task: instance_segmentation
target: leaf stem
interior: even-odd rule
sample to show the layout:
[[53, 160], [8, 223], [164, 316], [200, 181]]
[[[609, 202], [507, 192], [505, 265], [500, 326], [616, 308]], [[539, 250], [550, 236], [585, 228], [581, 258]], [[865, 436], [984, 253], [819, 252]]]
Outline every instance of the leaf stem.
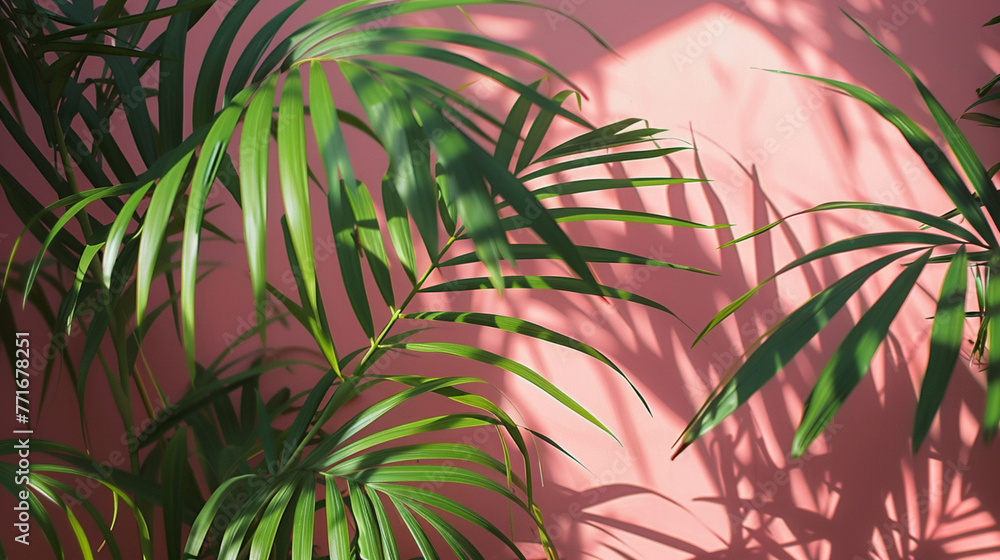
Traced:
[[432, 263], [417, 281], [408, 295], [401, 305], [393, 311], [392, 315], [386, 325], [382, 330], [377, 337], [373, 339], [368, 350], [360, 359], [354, 369], [352, 376], [358, 376], [363, 372], [368, 361], [378, 348], [391, 330], [408, 305], [420, 290], [431, 274], [438, 269], [439, 264], [444, 257], [446, 253], [458, 238], [461, 233], [457, 232], [455, 235], [451, 236], [439, 253], [438, 259]]
[[[438, 267], [442, 259], [461, 234], [461, 229], [450, 237], [439, 253], [438, 259], [431, 263], [413, 287], [408, 295], [400, 306], [392, 311], [392, 315], [383, 329], [371, 342], [370, 347], [360, 359], [354, 369], [351, 378], [359, 377], [365, 370], [366, 365], [400, 317], [407, 306], [421, 289], [423, 284]], [[336, 409], [330, 407], [333, 401], [331, 397], [310, 430], [297, 446], [286, 462], [282, 467], [282, 471], [289, 465], [295, 464], [308, 444], [316, 435], [322, 427], [332, 416]]]

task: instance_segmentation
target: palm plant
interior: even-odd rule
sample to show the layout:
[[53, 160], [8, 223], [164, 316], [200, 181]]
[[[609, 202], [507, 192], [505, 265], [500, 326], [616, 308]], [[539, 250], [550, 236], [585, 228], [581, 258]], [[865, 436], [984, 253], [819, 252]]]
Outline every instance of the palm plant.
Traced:
[[[1000, 243], [996, 240], [1000, 214], [1000, 194], [991, 181], [1000, 165], [987, 169], [955, 122], [911, 69], [845, 12], [870, 40], [912, 80], [971, 186], [971, 190], [930, 135], [905, 113], [881, 97], [858, 86], [825, 78], [792, 74], [818, 81], [865, 103], [896, 127], [926, 166], [956, 208], [943, 214], [859, 201], [830, 202], [793, 214], [724, 245], [729, 246], [767, 232], [794, 216], [839, 210], [871, 211], [912, 221], [912, 229], [865, 234], [836, 241], [792, 261], [719, 312], [697, 337], [696, 342], [753, 297], [761, 287], [785, 273], [819, 259], [857, 251], [876, 251], [879, 257], [843, 276], [793, 311], [766, 332], [735, 371], [720, 382], [679, 437], [678, 454], [718, 424], [770, 380], [820, 332], [871, 277], [895, 263], [903, 264], [894, 280], [856, 322], [827, 362], [804, 404], [803, 414], [792, 444], [792, 456], [798, 458], [821, 433], [866, 374], [892, 323], [923, 272], [937, 265], [949, 265], [941, 283], [929, 341], [929, 354], [916, 408], [912, 436], [912, 450], [916, 454], [931, 427], [962, 350], [964, 325], [969, 318], [980, 322], [970, 355], [985, 372], [985, 402], [981, 428], [985, 441], [993, 439], [1000, 424], [1000, 281]], [[999, 75], [978, 91], [980, 98], [971, 108], [1000, 96], [988, 92], [998, 83]], [[976, 310], [966, 311], [971, 271], [975, 286]], [[967, 112], [964, 117], [995, 126], [989, 115]], [[950, 220], [960, 215], [962, 224]], [[985, 25], [1000, 23], [996, 17]]]
[[[78, 518], [82, 505], [114, 558], [154, 556], [152, 519], [161, 512], [166, 558], [315, 558], [317, 514], [326, 511], [321, 550], [330, 558], [398, 559], [404, 536], [427, 559], [444, 546], [460, 558], [482, 558], [463, 526], [477, 526], [522, 558], [511, 538], [476, 507], [458, 501], [443, 487], [476, 487], [519, 512], [535, 529], [550, 558], [557, 557], [534, 499], [530, 437], [558, 447], [554, 440], [520, 425], [499, 405], [482, 395], [482, 377], [400, 373], [374, 365], [388, 353], [447, 354], [519, 376], [606, 433], [610, 430], [568, 394], [525, 364], [480, 348], [427, 337], [420, 325], [446, 324], [514, 333], [581, 352], [624, 374], [598, 349], [539, 324], [477, 310], [428, 309], [422, 294], [476, 290], [551, 290], [626, 300], [668, 313], [667, 308], [638, 294], [597, 282], [592, 263], [619, 263], [703, 271], [605, 247], [575, 245], [560, 224], [601, 220], [692, 227], [708, 226], [647, 212], [574, 204], [573, 194], [686, 182], [677, 177], [608, 178], [598, 172], [606, 165], [666, 157], [684, 146], [659, 147], [657, 130], [633, 118], [596, 128], [563, 105], [578, 94], [570, 88], [551, 96], [458, 51], [514, 58], [569, 84], [555, 68], [523, 50], [456, 30], [395, 26], [395, 19], [422, 10], [488, 4], [530, 5], [517, 0], [355, 0], [333, 7], [285, 36], [279, 30], [305, 3], [299, 0], [264, 22], [245, 45], [236, 44], [257, 2], [246, 0], [228, 4], [193, 84], [193, 104], [185, 103], [188, 40], [219, 7], [210, 0], [184, 0], [163, 9], [155, 1], [133, 15], [120, 0], [96, 8], [90, 1], [60, 2], [51, 9], [21, 0], [2, 0], [3, 59], [0, 121], [52, 193], [41, 193], [11, 169], [0, 169], [0, 185], [24, 226], [6, 270], [3, 295], [4, 341], [13, 340], [13, 298], [36, 303], [54, 333], [77, 329], [86, 337], [80, 353], [60, 353], [77, 397], [86, 439], [92, 369], [103, 370], [129, 443], [126, 460], [95, 472], [87, 452], [53, 441], [34, 440], [31, 448], [58, 461], [34, 464], [25, 486], [15, 485], [16, 441], [0, 442], [11, 463], [0, 463], [4, 485], [16, 496], [28, 489], [32, 516], [57, 557], [67, 556], [54, 511], [64, 517], [84, 558], [93, 556], [92, 540]], [[222, 183], [240, 209], [255, 309], [279, 302], [287, 311], [261, 320], [210, 362], [196, 350], [195, 287], [210, 268], [198, 258], [203, 235], [231, 240], [231, 233], [210, 221], [209, 190]], [[183, 347], [190, 386], [178, 400], [165, 395], [156, 374], [140, 375], [137, 365], [153, 322], [172, 316]], [[398, 62], [400, 58], [438, 64], [498, 82], [519, 95], [502, 122], [459, 93]], [[90, 479], [134, 514], [141, 551], [122, 550], [112, 528], [95, 505], [60, 478]], [[267, 346], [266, 329], [288, 316], [309, 333], [322, 363], [282, 360]], [[326, 199], [340, 274], [334, 283], [314, 263], [313, 201]], [[369, 189], [348, 148], [347, 127], [369, 137], [389, 159], [378, 189]], [[288, 294], [268, 278], [267, 233], [276, 210], [296, 291]], [[313, 387], [301, 394], [261, 394], [260, 378], [310, 366], [318, 371]], [[492, 429], [503, 456], [446, 438], [450, 429]], [[564, 273], [545, 276], [512, 273], [500, 263], [547, 260]], [[337, 321], [355, 328], [332, 328], [322, 294], [343, 289], [351, 311], [337, 310]], [[584, 132], [554, 142], [550, 128], [556, 117], [578, 124]], [[15, 252], [27, 233], [39, 241], [37, 256], [24, 263]], [[307, 156], [307, 122], [311, 124], [322, 170]], [[278, 186], [268, 180], [273, 143], [278, 159]], [[136, 434], [135, 404], [145, 411], [147, 428]], [[344, 350], [357, 330], [368, 340], [361, 348]], [[269, 189], [280, 188], [281, 209], [268, 207]], [[351, 92], [364, 115], [344, 109]], [[347, 88], [331, 87], [330, 70], [338, 72]], [[159, 301], [150, 292], [161, 281], [168, 295]], [[259, 334], [260, 348], [237, 352]], [[124, 118], [128, 127], [107, 127], [110, 118]]]

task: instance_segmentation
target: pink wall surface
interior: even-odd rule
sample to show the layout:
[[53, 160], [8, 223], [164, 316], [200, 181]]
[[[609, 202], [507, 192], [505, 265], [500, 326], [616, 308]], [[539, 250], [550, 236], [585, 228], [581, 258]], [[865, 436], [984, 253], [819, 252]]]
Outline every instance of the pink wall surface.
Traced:
[[[480, 371], [498, 385], [514, 418], [555, 438], [590, 470], [545, 447], [538, 449], [545, 483], [537, 497], [563, 559], [781, 558], [786, 559], [947, 559], [1000, 557], [999, 448], [982, 445], [977, 429], [983, 406], [983, 373], [959, 366], [929, 438], [916, 456], [911, 455], [909, 438], [937, 283], [928, 282], [912, 294], [869, 374], [806, 457], [790, 459], [791, 441], [806, 395], [835, 345], [877, 292], [869, 289], [784, 372], [721, 426], [672, 461], [671, 445], [712, 388], [759, 335], [804, 300], [860, 263], [856, 258], [814, 264], [773, 284], [692, 349], [694, 334], [676, 319], [638, 306], [557, 295], [478, 294], [427, 302], [429, 306], [511, 312], [590, 342], [622, 367], [650, 403], [651, 417], [615, 372], [582, 357], [483, 331], [462, 340], [523, 361], [543, 372], [602, 419], [621, 439], [621, 446], [521, 381]], [[759, 70], [776, 69], [837, 78], [875, 90], [933, 130], [933, 122], [908, 79], [838, 11], [845, 8], [912, 66], [953, 116], [973, 102], [975, 89], [1000, 70], [1000, 31], [980, 25], [999, 13], [995, 4], [984, 0], [845, 0], [654, 1], [546, 0], [541, 3], [585, 21], [616, 49], [611, 55], [560, 13], [507, 7], [469, 10], [480, 32], [538, 53], [564, 72], [587, 93], [583, 114], [596, 124], [637, 116], [698, 147], [668, 160], [629, 168], [630, 173], [700, 177], [711, 180], [624, 194], [617, 202], [631, 208], [733, 227], [719, 230], [664, 229], [638, 225], [568, 229], [579, 242], [595, 239], [612, 247], [720, 272], [718, 279], [662, 269], [596, 268], [604, 284], [625, 285], [670, 307], [697, 332], [721, 308], [795, 257], [832, 240], [900, 224], [848, 212], [805, 218], [735, 248], [715, 248], [778, 218], [822, 202], [855, 198], [943, 213], [949, 202], [899, 134], [863, 105], [808, 80]], [[254, 316], [242, 247], [210, 243], [201, 256], [227, 261], [199, 287], [199, 356], [212, 357]], [[53, 389], [41, 409], [37, 436], [82, 446], [73, 392], [64, 387]], [[144, 350], [176, 399], [185, 389], [184, 359], [167, 320]], [[116, 417], [108, 400], [109, 434], [92, 419], [93, 456], [106, 458], [123, 449]], [[963, 121], [960, 125], [988, 164], [1000, 159], [1000, 146], [989, 132]], [[513, 96], [482, 80], [465, 90], [501, 115]], [[424, 14], [415, 21], [472, 29], [460, 13]], [[3, 205], [0, 248], [9, 253], [16, 230], [9, 206]], [[264, 382], [266, 388], [309, 388], [314, 372]], [[279, 234], [272, 232], [273, 282], [280, 283], [286, 268]], [[229, 202], [216, 222], [241, 236], [239, 216]], [[360, 173], [373, 185], [385, 163], [374, 157]], [[472, 78], [438, 71], [434, 76], [456, 88]], [[106, 382], [95, 375], [91, 398], [109, 400]], [[279, 343], [301, 344], [302, 332], [273, 332]], [[427, 363], [403, 356], [393, 366], [427, 370]], [[510, 71], [529, 82], [539, 71], [513, 64]], [[318, 267], [335, 276], [333, 260], [317, 255]], [[330, 289], [328, 308], [347, 305]], [[517, 526], [517, 539], [531, 541], [527, 526]], [[315, 224], [326, 224], [325, 209], [317, 208]], [[489, 513], [503, 527], [506, 509]], [[33, 553], [48, 555], [39, 535]], [[4, 167], [26, 165], [14, 157]], [[82, 336], [68, 342], [78, 351]], [[10, 512], [6, 494], [0, 506]]]

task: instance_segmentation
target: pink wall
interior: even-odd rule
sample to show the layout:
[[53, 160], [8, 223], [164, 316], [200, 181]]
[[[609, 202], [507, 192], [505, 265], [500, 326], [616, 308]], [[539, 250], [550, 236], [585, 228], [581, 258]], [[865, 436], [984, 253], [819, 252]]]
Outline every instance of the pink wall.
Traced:
[[[624, 451], [582, 433], [578, 446], [593, 474], [549, 463], [559, 519], [565, 531], [565, 553], [572, 558], [854, 558], [873, 548], [879, 558], [995, 557], [999, 546], [997, 485], [988, 482], [1000, 459], [996, 449], [977, 445], [975, 421], [982, 409], [982, 374], [961, 368], [946, 399], [940, 423], [916, 458], [907, 450], [915, 401], [913, 377], [925, 361], [929, 296], [917, 293], [895, 324], [889, 349], [877, 354], [874, 374], [859, 388], [806, 460], [791, 460], [787, 456], [804, 397], [842, 331], [824, 336], [758, 397], [697, 446], [671, 463], [669, 446], [713, 384], [752, 339], [804, 299], [858, 262], [816, 265], [756, 296], [755, 306], [734, 317], [690, 352], [691, 335], [672, 321], [620, 306], [591, 338], [596, 342], [627, 332], [614, 356], [655, 400], [653, 419], [645, 417], [621, 385], [601, 382], [587, 402], [609, 401], [607, 417], [623, 437]], [[600, 122], [640, 115], [699, 145], [698, 163], [689, 154], [673, 161], [685, 177], [702, 172], [714, 182], [671, 189], [666, 196], [644, 192], [638, 199], [648, 210], [735, 226], [717, 235], [679, 230], [663, 240], [627, 231], [631, 248], [666, 251], [679, 261], [724, 272], [720, 280], [653, 272], [646, 287], [699, 329], [721, 307], [798, 254], [841, 236], [879, 230], [883, 223], [850, 213], [828, 215], [822, 222], [810, 218], [736, 249], [716, 250], [712, 247], [792, 212], [822, 202], [855, 198], [940, 212], [948, 205], [900, 135], [863, 106], [810, 82], [753, 69], [772, 68], [833, 77], [872, 88], [931, 126], [911, 83], [838, 12], [838, 2], [716, 2], [628, 3], [583, 2], [575, 13], [608, 38], [624, 59], [599, 54], [593, 62], [570, 61], [584, 50], [569, 23], [559, 22], [549, 37], [556, 60], [570, 65], [592, 99], [590, 115]], [[986, 2], [934, 3], [854, 1], [843, 7], [873, 30], [881, 20], [897, 28], [878, 35], [915, 68], [953, 116], [973, 101], [973, 90], [1000, 69], [997, 32], [979, 28], [997, 10]], [[990, 164], [997, 159], [999, 145], [979, 128], [962, 124]], [[557, 378], [570, 380], [580, 375], [576, 366]], [[872, 540], [886, 530], [894, 533], [889, 542]], [[535, 31], [544, 37], [547, 23], [538, 18]]]
[[[609, 425], [622, 440], [622, 447], [516, 380], [492, 376], [514, 404], [508, 409], [526, 424], [554, 436], [589, 468], [589, 472], [549, 449], [541, 449], [545, 485], [539, 497], [561, 553], [565, 559], [757, 558], [850, 559], [871, 553], [879, 558], [990, 558], [1000, 554], [1000, 489], [993, 479], [1000, 463], [999, 450], [978, 443], [975, 420], [982, 411], [982, 374], [960, 367], [931, 435], [916, 458], [908, 452], [916, 377], [924, 361], [933, 282], [915, 293], [894, 326], [889, 346], [876, 356], [876, 366], [805, 459], [787, 458], [804, 396], [848, 323], [843, 320], [731, 419], [672, 462], [670, 445], [716, 381], [760, 332], [857, 261], [816, 264], [770, 287], [692, 350], [693, 334], [672, 318], [635, 306], [559, 296], [529, 297], [513, 293], [496, 303], [491, 294], [460, 297], [448, 304], [457, 309], [509, 310], [590, 342], [624, 368], [652, 405], [652, 418], [613, 372], [575, 355], [487, 333], [464, 340], [527, 362], [547, 374]], [[772, 68], [833, 77], [872, 88], [929, 126], [933, 124], [906, 78], [839, 13], [839, 3], [812, 0], [654, 1], [544, 0], [592, 25], [622, 56], [611, 56], [558, 14], [502, 8], [472, 11], [474, 20], [487, 35], [523, 46], [551, 61], [586, 90], [585, 115], [596, 124], [636, 115], [699, 147], [662, 164], [630, 168], [631, 172], [709, 177], [707, 182], [623, 195], [621, 204], [699, 221], [735, 224], [717, 232], [652, 229], [644, 226], [571, 228], [579, 240], [594, 238], [615, 247], [722, 272], [718, 279], [656, 269], [598, 268], [605, 284], [634, 283], [638, 291], [672, 308], [697, 331], [720, 308], [797, 255], [840, 236], [876, 231], [888, 223], [849, 213], [807, 218], [733, 250], [714, 247], [783, 215], [821, 202], [854, 198], [943, 212], [947, 203], [900, 136], [860, 104], [801, 79], [753, 69]], [[987, 1], [850, 0], [842, 6], [872, 30], [883, 20], [896, 28], [878, 36], [913, 66], [953, 116], [971, 103], [974, 89], [1000, 70], [1000, 34], [979, 26], [998, 11]], [[203, 258], [232, 258], [200, 288], [199, 355], [212, 357], [252, 312], [241, 247], [206, 245]], [[40, 412], [39, 436], [81, 445], [72, 392], [59, 389]], [[147, 356], [175, 399], [184, 389], [183, 362], [167, 321], [159, 326], [162, 346], [147, 345]], [[108, 400], [109, 435], [93, 425], [95, 457], [109, 457], [121, 447], [118, 423]], [[961, 125], [990, 164], [1000, 158], [996, 137], [966, 123]], [[481, 82], [467, 91], [500, 112], [511, 96]], [[468, 27], [459, 13], [424, 15], [422, 21]], [[4, 205], [1, 247], [8, 252], [16, 232]], [[279, 260], [281, 241], [273, 237], [274, 283], [279, 283], [287, 264]], [[240, 234], [238, 215], [229, 207], [219, 220], [228, 231]], [[272, 380], [273, 386], [309, 387], [311, 371], [290, 380]], [[107, 399], [106, 382], [95, 375], [90, 396]], [[402, 357], [395, 364], [427, 371], [426, 363]], [[467, 77], [438, 73], [447, 84], [459, 86]], [[331, 309], [344, 304], [329, 290], [323, 293]], [[367, 182], [373, 183], [382, 164], [372, 161]], [[332, 260], [317, 259], [322, 270], [334, 273]], [[297, 331], [283, 338], [289, 345], [303, 340]], [[538, 74], [522, 68], [519, 76], [527, 80]], [[503, 526], [506, 510], [491, 515]], [[46, 550], [38, 534], [34, 553]], [[321, 207], [315, 224], [328, 223]], [[862, 305], [848, 308], [855, 319]], [[517, 537], [530, 540], [525, 526]]]

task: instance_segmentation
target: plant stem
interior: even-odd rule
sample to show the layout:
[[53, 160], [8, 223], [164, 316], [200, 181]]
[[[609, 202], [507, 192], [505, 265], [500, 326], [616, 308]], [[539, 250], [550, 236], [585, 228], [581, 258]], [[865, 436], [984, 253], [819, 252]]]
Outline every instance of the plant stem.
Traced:
[[376, 338], [372, 340], [371, 345], [367, 352], [363, 355], [354, 369], [352, 376], [360, 375], [364, 371], [364, 367], [385, 338], [389, 333], [396, 322], [403, 313], [406, 307], [412, 300], [432, 273], [438, 268], [438, 264], [456, 240], [459, 234], [457, 231], [455, 235], [451, 236], [440, 252], [437, 261], [431, 264], [421, 277], [417, 281], [411, 291], [401, 305], [393, 311], [392, 315], [386, 325]]
[[[439, 253], [438, 258], [430, 264], [428, 268], [414, 285], [409, 294], [398, 308], [393, 310], [392, 315], [383, 329], [371, 342], [370, 347], [358, 362], [351, 376], [353, 378], [359, 376], [365, 369], [364, 367], [374, 354], [381, 343], [389, 333], [407, 306], [420, 290], [431, 274], [438, 268], [438, 264], [450, 248], [461, 234], [461, 229], [450, 237]], [[283, 471], [288, 465], [295, 464], [307, 445], [329, 419], [336, 410], [329, 407], [333, 401], [331, 397], [308, 433], [298, 444], [286, 463], [281, 467]]]

